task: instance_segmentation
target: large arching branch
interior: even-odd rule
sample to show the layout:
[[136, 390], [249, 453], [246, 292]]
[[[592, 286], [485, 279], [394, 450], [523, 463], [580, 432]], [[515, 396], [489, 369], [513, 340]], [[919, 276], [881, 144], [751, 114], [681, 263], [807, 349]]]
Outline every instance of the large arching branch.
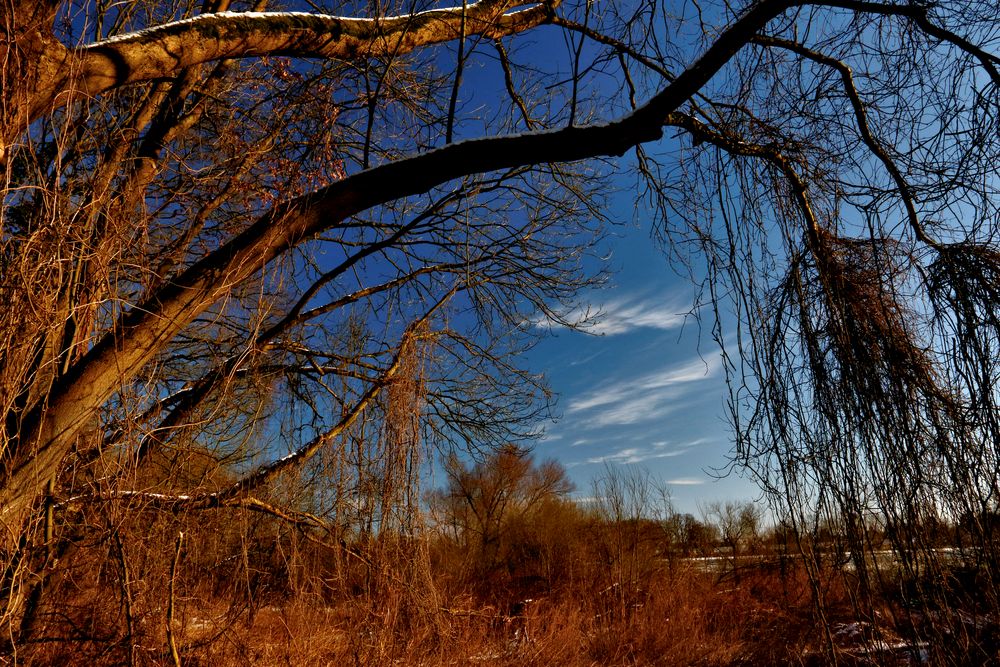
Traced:
[[22, 110], [21, 118], [12, 119], [24, 129], [30, 122], [68, 103], [74, 94], [95, 96], [129, 84], [169, 77], [196, 65], [230, 59], [282, 56], [336, 59], [364, 58], [387, 54], [402, 55], [418, 48], [459, 38], [463, 19], [466, 35], [476, 34], [493, 39], [527, 30], [546, 21], [560, 0], [552, 0], [515, 11], [510, 10], [526, 3], [507, 0], [482, 0], [463, 11], [462, 6], [380, 18], [351, 18], [300, 12], [224, 12], [204, 14], [112, 38], [72, 50], [49, 40], [36, 44], [39, 70], [28, 94], [29, 108]]
[[[169, 76], [182, 68], [217, 60], [272, 55], [343, 59], [392, 53], [399, 56], [422, 46], [456, 39], [460, 35], [463, 12], [460, 6], [386, 18], [350, 18], [299, 12], [225, 12], [206, 14], [105, 40], [76, 51], [83, 65], [83, 82], [87, 91], [93, 94], [131, 83]], [[538, 25], [551, 13], [551, 6], [539, 3], [511, 14], [507, 11], [521, 3], [502, 0], [484, 0], [468, 6], [465, 16], [467, 34], [480, 34], [492, 38], [508, 35]]]

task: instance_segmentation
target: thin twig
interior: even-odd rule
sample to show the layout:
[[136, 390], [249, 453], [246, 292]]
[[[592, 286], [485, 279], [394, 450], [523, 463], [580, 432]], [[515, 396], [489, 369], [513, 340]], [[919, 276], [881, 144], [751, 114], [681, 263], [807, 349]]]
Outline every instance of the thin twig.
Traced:
[[173, 629], [173, 625], [175, 610], [175, 592], [177, 571], [180, 559], [184, 535], [183, 531], [180, 531], [176, 540], [174, 556], [171, 568], [169, 584], [167, 616], [167, 640], [173, 664], [177, 667], [182, 667], [181, 659], [177, 648]]

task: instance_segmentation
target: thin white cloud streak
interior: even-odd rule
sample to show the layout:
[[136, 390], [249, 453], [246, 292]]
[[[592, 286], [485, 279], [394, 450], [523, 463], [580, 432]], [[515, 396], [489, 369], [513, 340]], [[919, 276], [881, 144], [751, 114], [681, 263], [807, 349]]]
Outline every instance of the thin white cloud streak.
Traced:
[[577, 359], [569, 362], [568, 366], [575, 366], [587, 364], [589, 363], [598, 357], [604, 354], [604, 350], [598, 352], [581, 359]]
[[591, 331], [596, 334], [609, 336], [627, 333], [639, 328], [649, 328], [661, 330], [671, 330], [683, 325], [687, 310], [676, 303], [664, 303], [651, 299], [638, 300], [625, 297], [610, 301], [601, 308], [598, 321], [592, 326]]
[[582, 413], [589, 415], [584, 420], [584, 425], [593, 426], [627, 425], [663, 416], [671, 411], [686, 392], [684, 385], [705, 380], [713, 376], [718, 370], [718, 363], [710, 363], [698, 358], [688, 363], [641, 376], [635, 379], [611, 383], [570, 401], [567, 407], [567, 415]]
[[683, 392], [674, 388], [668, 388], [643, 393], [642, 395], [627, 397], [611, 405], [603, 407], [585, 420], [584, 425], [590, 427], [600, 427], [620, 425], [629, 425], [656, 418], [662, 418], [674, 410], [678, 399], [682, 396]]
[[650, 390], [666, 388], [679, 384], [707, 379], [715, 373], [718, 365], [699, 358], [682, 365], [648, 374], [631, 380], [614, 382], [591, 392], [578, 399], [571, 401], [567, 408], [567, 412], [576, 412], [631, 399]]
[[[676, 298], [666, 302], [661, 298], [646, 298], [634, 296], [626, 296], [611, 299], [598, 308], [587, 306], [575, 308], [563, 314], [562, 319], [568, 322], [580, 324], [585, 330], [596, 335], [611, 336], [623, 334], [642, 328], [662, 330], [676, 329], [681, 326], [691, 309]], [[531, 320], [531, 324], [537, 327], [551, 327], [558, 326], [542, 313]]]
[[666, 480], [666, 484], [670, 485], [681, 486], [693, 486], [705, 484], [705, 480], [701, 479], [689, 478], [678, 478], [674, 479]]
[[605, 463], [624, 464], [632, 464], [659, 459], [671, 458], [683, 455], [690, 451], [697, 442], [671, 449], [667, 449], [669, 442], [661, 441], [646, 447], [628, 447], [609, 454], [589, 458], [578, 463], [597, 464]]

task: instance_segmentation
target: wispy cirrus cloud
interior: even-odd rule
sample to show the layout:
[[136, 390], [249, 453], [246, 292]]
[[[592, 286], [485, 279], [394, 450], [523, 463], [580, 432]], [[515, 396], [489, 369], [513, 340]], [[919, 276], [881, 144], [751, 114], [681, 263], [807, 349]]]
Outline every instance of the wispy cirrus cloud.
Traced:
[[692, 478], [679, 478], [675, 479], [670, 479], [666, 480], [666, 484], [670, 485], [681, 486], [691, 486], [700, 485], [704, 484], [706, 480], [702, 479]]
[[[639, 329], [671, 330], [680, 327], [691, 310], [683, 301], [675, 297], [631, 295], [625, 295], [605, 301], [599, 306], [583, 306], [575, 308], [561, 315], [564, 321], [581, 324], [586, 331], [597, 335], [612, 336], [627, 333]], [[532, 320], [533, 326], [544, 327], [553, 327], [553, 322], [543, 314]]]
[[639, 328], [648, 328], [662, 330], [674, 329], [681, 326], [690, 308], [683, 306], [678, 300], [666, 300], [651, 298], [642, 298], [624, 297], [609, 301], [602, 306], [598, 320], [591, 329], [593, 333], [610, 336], [626, 333]]
[[602, 455], [591, 457], [582, 461], [578, 461], [577, 464], [599, 464], [603, 463], [624, 464], [635, 464], [657, 459], [671, 458], [684, 455], [705, 441], [700, 439], [683, 445], [673, 445], [668, 441], [660, 441], [651, 443], [647, 445], [640, 445], [623, 448], [617, 451]]
[[699, 358], [683, 364], [669, 367], [628, 380], [617, 380], [569, 401], [566, 415], [575, 415], [585, 421], [586, 425], [594, 427], [631, 424], [663, 416], [676, 407], [678, 399], [688, 391], [685, 385], [710, 378], [716, 373], [718, 364]]

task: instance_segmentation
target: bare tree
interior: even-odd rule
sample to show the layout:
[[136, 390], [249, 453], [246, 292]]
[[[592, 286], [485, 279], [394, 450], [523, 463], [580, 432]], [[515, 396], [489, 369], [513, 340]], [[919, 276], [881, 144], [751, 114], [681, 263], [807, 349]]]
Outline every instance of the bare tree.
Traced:
[[[138, 593], [132, 580], [154, 577], [156, 523], [172, 515], [188, 535], [197, 512], [232, 509], [259, 513], [314, 532], [332, 547], [385, 531], [413, 536], [424, 447], [450, 443], [490, 446], [529, 435], [547, 406], [540, 379], [511, 364], [536, 311], [566, 302], [587, 279], [581, 268], [595, 236], [587, 175], [518, 168], [463, 178], [410, 199], [374, 193], [387, 185], [408, 189], [404, 175], [371, 185], [379, 208], [363, 205], [353, 217], [329, 218], [319, 192], [372, 165], [386, 166], [448, 122], [439, 107], [449, 83], [428, 57], [409, 56], [415, 48], [454, 38], [463, 23], [468, 37], [486, 31], [494, 38], [534, 26], [539, 10], [506, 19], [498, 6], [411, 14], [373, 29], [371, 21], [293, 14], [227, 13], [229, 2], [193, 6], [141, 2], [110, 11], [99, 3], [83, 18], [71, 7], [9, 6], [3, 16], [10, 59], [4, 69], [4, 128], [18, 126], [4, 152], [2, 372], [3, 613], [15, 645], [28, 641], [63, 610], [46, 606], [47, 593], [76, 575], [91, 544], [108, 542], [122, 564], [120, 592], [130, 612], [127, 637], [159, 603], [155, 586]], [[206, 31], [232, 24], [231, 50], [137, 75], [157, 48], [201, 49]], [[290, 60], [284, 46], [252, 47], [243, 29], [248, 19], [267, 31], [314, 40], [298, 54], [318, 57], [335, 32], [347, 41], [314, 61]], [[138, 77], [96, 90], [81, 44], [92, 42]], [[281, 534], [244, 518], [247, 543]], [[267, 572], [270, 556], [262, 550], [236, 562], [250, 563]], [[312, 233], [294, 229], [301, 214], [321, 222]], [[59, 89], [37, 108], [31, 100]]]
[[430, 495], [432, 511], [440, 528], [460, 543], [472, 559], [470, 567], [474, 577], [493, 576], [504, 565], [514, 565], [511, 534], [520, 524], [534, 520], [534, 516], [548, 501], [564, 498], [573, 488], [563, 468], [554, 461], [545, 461], [536, 465], [528, 451], [509, 445], [470, 466], [454, 455], [448, 458], [445, 465], [448, 481], [447, 487]]
[[661, 549], [663, 545], [662, 534], [657, 523], [661, 510], [669, 513], [671, 509], [658, 507], [657, 499], [669, 501], [663, 494], [659, 499], [657, 485], [647, 470], [639, 468], [627, 469], [606, 464], [604, 471], [592, 481], [594, 497], [593, 508], [598, 520], [594, 528], [598, 531], [597, 542], [608, 583], [604, 594], [613, 604], [609, 609], [625, 618], [640, 602], [644, 593], [642, 587], [652, 580], [652, 575], [663, 563]]
[[753, 552], [760, 539], [762, 512], [760, 506], [751, 502], [713, 501], [700, 508], [707, 523], [714, 524], [718, 529], [722, 543], [728, 550], [732, 560], [732, 567], [739, 580], [739, 557]]
[[[443, 9], [418, 4], [269, 13], [265, 4], [138, 2], [124, 4], [4, 0], [1, 17], [4, 55], [0, 80], [0, 149], [4, 194], [0, 235], [0, 517], [7, 565], [2, 586], [11, 619], [33, 598], [27, 575], [51, 560], [60, 529], [81, 526], [80, 515], [112, 501], [125, 510], [243, 508], [316, 525], [322, 517], [262, 500], [273, 480], [370, 429], [416, 444], [391, 416], [399, 405], [419, 416], [425, 437], [503, 443], [539, 414], [538, 382], [508, 361], [538, 311], [558, 319], [585, 280], [585, 256], [604, 220], [601, 199], [615, 165], [581, 160], [627, 154], [667, 250], [690, 267], [719, 316], [713, 333], [728, 347], [738, 463], [751, 469], [798, 528], [808, 516], [840, 516], [859, 550], [867, 546], [865, 521], [877, 516], [914, 580], [942, 566], [917, 529], [933, 516], [962, 517], [995, 606], [998, 561], [992, 517], [998, 492], [997, 342], [997, 99], [1000, 82], [994, 3], [759, 0], [740, 5], [514, 3], [490, 0]], [[206, 450], [238, 475], [184, 476], [159, 489], [145, 488], [137, 471], [151, 456]], [[490, 114], [464, 107], [463, 71], [481, 54], [490, 54], [497, 96]], [[559, 32], [570, 48], [551, 70], [518, 54], [521, 37]], [[419, 378], [421, 406], [403, 390], [387, 398], [383, 389]], [[415, 357], [429, 360], [418, 377], [411, 372]]]

